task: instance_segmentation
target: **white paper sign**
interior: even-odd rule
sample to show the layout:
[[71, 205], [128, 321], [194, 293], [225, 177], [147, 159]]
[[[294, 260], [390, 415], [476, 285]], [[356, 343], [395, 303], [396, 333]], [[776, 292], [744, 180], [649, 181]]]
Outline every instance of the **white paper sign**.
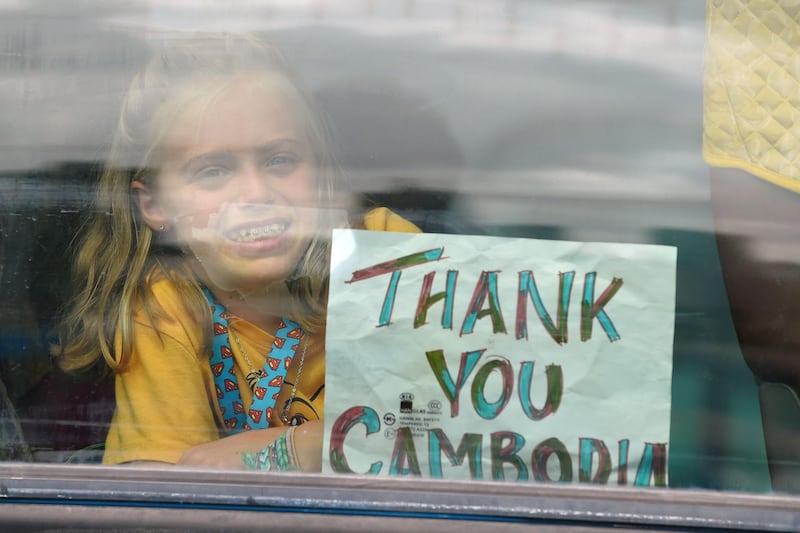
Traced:
[[672, 356], [675, 304], [676, 249], [664, 246], [570, 242], [488, 237], [335, 230], [333, 244], [327, 333], [324, 471], [462, 479], [586, 482], [620, 485], [665, 485], [670, 423]]

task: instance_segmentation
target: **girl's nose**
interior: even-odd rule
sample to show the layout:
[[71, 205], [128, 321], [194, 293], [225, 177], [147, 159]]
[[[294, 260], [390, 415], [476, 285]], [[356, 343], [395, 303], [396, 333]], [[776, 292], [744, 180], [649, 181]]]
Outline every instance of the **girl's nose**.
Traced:
[[273, 203], [275, 195], [273, 187], [271, 187], [269, 177], [262, 172], [260, 166], [254, 163], [247, 163], [240, 166], [239, 187], [238, 193], [241, 201], [245, 203]]

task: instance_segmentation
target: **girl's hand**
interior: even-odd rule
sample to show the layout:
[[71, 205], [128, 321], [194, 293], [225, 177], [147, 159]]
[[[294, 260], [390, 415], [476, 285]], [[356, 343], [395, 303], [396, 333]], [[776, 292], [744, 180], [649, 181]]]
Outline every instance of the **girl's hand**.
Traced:
[[296, 427], [294, 435], [295, 452], [297, 456], [300, 470], [307, 472], [320, 472], [321, 470], [324, 427], [322, 419], [321, 420], [310, 421]]
[[[193, 447], [185, 451], [178, 463], [180, 465], [188, 465], [222, 469], [245, 470], [242, 454], [259, 452], [268, 444], [274, 441], [289, 428], [287, 427], [277, 427], [245, 432]], [[305, 423], [295, 429], [294, 439], [300, 470], [308, 472], [319, 472], [321, 468], [323, 432], [323, 424], [320, 420]]]

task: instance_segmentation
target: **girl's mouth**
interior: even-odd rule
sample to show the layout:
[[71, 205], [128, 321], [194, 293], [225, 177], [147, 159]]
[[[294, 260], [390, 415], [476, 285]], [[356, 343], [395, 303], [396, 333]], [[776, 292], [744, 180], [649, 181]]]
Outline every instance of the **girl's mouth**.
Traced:
[[289, 225], [286, 221], [280, 221], [276, 222], [267, 223], [243, 226], [230, 230], [225, 233], [225, 237], [230, 240], [235, 242], [246, 243], [273, 238], [284, 233]]

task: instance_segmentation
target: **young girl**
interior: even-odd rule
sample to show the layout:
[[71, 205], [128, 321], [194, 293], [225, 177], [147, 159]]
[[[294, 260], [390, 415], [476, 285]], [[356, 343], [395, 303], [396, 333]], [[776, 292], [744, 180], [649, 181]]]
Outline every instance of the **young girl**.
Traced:
[[[109, 160], [98, 184], [97, 206], [86, 227], [73, 267], [78, 290], [62, 323], [57, 354], [63, 367], [74, 372], [94, 366], [101, 358], [115, 372], [116, 410], [106, 442], [105, 464], [152, 461], [233, 468], [320, 470], [324, 389], [324, 328], [330, 228], [344, 225], [334, 191], [335, 168], [311, 102], [303, 94], [278, 49], [253, 39], [227, 36], [167, 47], [135, 78], [123, 105]], [[419, 232], [414, 225], [382, 208], [363, 216], [364, 229]]]

